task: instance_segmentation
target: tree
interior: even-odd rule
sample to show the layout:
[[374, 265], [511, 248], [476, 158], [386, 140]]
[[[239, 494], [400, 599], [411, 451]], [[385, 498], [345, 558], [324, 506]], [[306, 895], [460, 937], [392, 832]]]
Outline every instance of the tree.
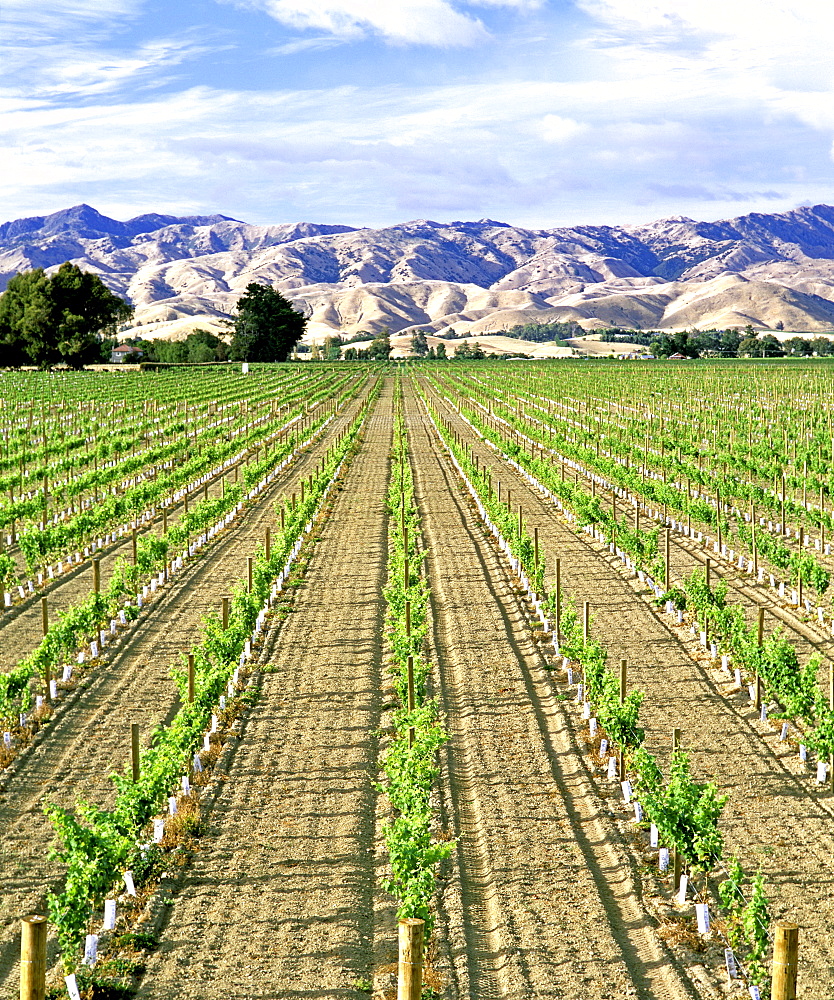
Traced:
[[324, 348], [324, 356], [326, 361], [337, 361], [341, 360], [342, 344], [340, 337], [335, 336], [326, 338]]
[[436, 358], [440, 360], [447, 360], [447, 352], [446, 345], [442, 342], [437, 344], [436, 349]]
[[5, 363], [16, 364], [28, 362], [44, 367], [60, 363], [76, 368], [102, 360], [103, 335], [115, 333], [118, 324], [132, 316], [133, 308], [127, 302], [112, 294], [97, 275], [84, 271], [66, 261], [50, 279], [41, 268], [19, 273], [10, 280], [5, 293], [0, 298], [0, 345]]
[[384, 328], [382, 332], [369, 344], [368, 353], [369, 357], [374, 360], [388, 360], [392, 349], [389, 334], [387, 328]]
[[810, 356], [813, 350], [810, 340], [796, 336], [788, 339], [783, 343], [783, 347], [788, 354], [796, 356]]
[[235, 331], [229, 354], [232, 361], [256, 361], [263, 362], [286, 361], [295, 344], [302, 338], [308, 319], [293, 308], [292, 303], [272, 287], [256, 283], [250, 283], [236, 305], [236, 315], [233, 323]]
[[411, 339], [411, 350], [419, 357], [426, 357], [429, 352], [429, 347], [425, 330], [418, 330], [413, 335]]

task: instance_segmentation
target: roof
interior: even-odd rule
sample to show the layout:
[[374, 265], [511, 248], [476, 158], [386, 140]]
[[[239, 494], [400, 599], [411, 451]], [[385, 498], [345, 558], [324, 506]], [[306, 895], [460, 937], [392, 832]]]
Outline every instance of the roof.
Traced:
[[122, 345], [118, 347], [113, 349], [112, 353], [142, 353], [140, 349], [134, 346], [130, 345]]

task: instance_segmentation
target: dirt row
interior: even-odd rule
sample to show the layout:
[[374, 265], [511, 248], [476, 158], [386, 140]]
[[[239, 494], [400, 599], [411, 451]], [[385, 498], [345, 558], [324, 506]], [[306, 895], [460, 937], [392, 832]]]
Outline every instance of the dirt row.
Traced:
[[[0, 613], [0, 671], [8, 671], [37, 646], [42, 634], [41, 596], [47, 596], [49, 620], [55, 622], [61, 612], [77, 604], [87, 596], [92, 588], [92, 559], [85, 559], [77, 568], [40, 588], [35, 595], [19, 605]], [[101, 589], [106, 590], [118, 558], [132, 559], [132, 534], [127, 534], [102, 550], [100, 557]], [[233, 483], [247, 461], [243, 458], [192, 493], [189, 498], [192, 506], [205, 496], [218, 498], [222, 493], [224, 480]], [[137, 540], [154, 533], [161, 532], [162, 513], [137, 528]], [[184, 503], [180, 502], [168, 508], [167, 518], [169, 526], [175, 525], [184, 511]]]
[[811, 773], [768, 723], [760, 723], [745, 693], [731, 691], [731, 687], [698, 651], [688, 629], [678, 628], [650, 607], [648, 591], [627, 575], [604, 549], [567, 524], [550, 501], [541, 497], [524, 479], [480, 442], [454, 411], [443, 408], [480, 460], [492, 468], [493, 478], [512, 490], [512, 506], [520, 505], [527, 527], [537, 526], [548, 566], [560, 555], [563, 584], [575, 602], [590, 601], [593, 617], [592, 631], [606, 644], [612, 663], [624, 658], [629, 662], [629, 683], [647, 692], [641, 713], [648, 749], [666, 762], [673, 726], [682, 728], [685, 747], [691, 750], [695, 777], [714, 780], [729, 796], [722, 823], [728, 854], [738, 854], [746, 869], [764, 873], [775, 918], [795, 921], [802, 928], [801, 995], [809, 1000], [830, 1000], [834, 971], [834, 914], [829, 905], [831, 886], [830, 860], [834, 846], [831, 796], [815, 787]]
[[245, 560], [263, 540], [265, 527], [275, 525], [275, 501], [296, 488], [300, 479], [308, 474], [340, 429], [345, 427], [360, 404], [355, 400], [329, 427], [324, 437], [309, 448], [254, 502], [242, 518], [219, 537], [157, 599], [116, 654], [89, 676], [77, 702], [56, 719], [45, 741], [6, 780], [0, 798], [0, 885], [4, 886], [0, 906], [0, 988], [15, 982], [19, 946], [17, 918], [25, 912], [43, 912], [46, 891], [60, 881], [61, 867], [47, 857], [54, 832], [41, 811], [45, 800], [70, 808], [80, 796], [102, 806], [111, 803], [114, 789], [108, 775], [124, 766], [129, 757], [130, 723], [139, 723], [141, 745], [146, 744], [153, 729], [173, 716], [180, 705], [169, 669], [179, 661], [179, 654], [199, 642], [202, 616], [219, 609], [221, 596], [245, 573]]
[[603, 804], [593, 789], [569, 721], [553, 691], [517, 594], [500, 558], [475, 520], [468, 500], [412, 395], [407, 410], [432, 593], [439, 692], [451, 737], [446, 756], [448, 820], [458, 845], [444, 899], [445, 947], [454, 997], [680, 998], [697, 995], [670, 961], [642, 904], [640, 884], [609, 825]]
[[376, 403], [361, 451], [353, 461], [322, 530], [287, 620], [270, 630], [261, 657], [260, 697], [232, 760], [230, 777], [212, 810], [208, 832], [176, 895], [159, 950], [151, 957], [139, 996], [159, 1000], [252, 1000], [278, 997], [368, 997], [363, 988], [372, 978], [375, 898], [379, 895], [375, 835], [378, 730], [382, 712], [383, 600], [387, 555], [387, 519], [385, 507], [392, 437], [392, 394], [390, 382]]

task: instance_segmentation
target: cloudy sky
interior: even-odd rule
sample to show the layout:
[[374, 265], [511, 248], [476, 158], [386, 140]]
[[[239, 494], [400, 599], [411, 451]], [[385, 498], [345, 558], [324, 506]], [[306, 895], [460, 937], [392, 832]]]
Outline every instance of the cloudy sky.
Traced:
[[255, 223], [302, 221], [378, 226], [418, 218], [446, 221], [486, 217], [537, 228], [568, 224], [645, 222], [675, 214], [713, 220], [754, 211], [773, 212], [834, 199], [834, 7], [829, 0], [671, 0], [103, 0], [1, 0], [0, 11], [3, 170], [0, 174], [0, 220], [43, 214], [84, 201], [121, 220], [146, 211], [186, 214], [218, 212]]

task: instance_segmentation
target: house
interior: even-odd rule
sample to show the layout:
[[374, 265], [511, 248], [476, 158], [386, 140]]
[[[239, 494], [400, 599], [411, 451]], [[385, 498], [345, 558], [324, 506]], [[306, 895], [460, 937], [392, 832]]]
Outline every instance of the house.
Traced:
[[669, 355], [667, 360], [673, 361], [686, 360], [690, 360], [686, 356], [680, 353], [676, 353]]
[[144, 354], [141, 350], [131, 345], [124, 344], [117, 347], [111, 351], [110, 359], [110, 363], [138, 362]]

